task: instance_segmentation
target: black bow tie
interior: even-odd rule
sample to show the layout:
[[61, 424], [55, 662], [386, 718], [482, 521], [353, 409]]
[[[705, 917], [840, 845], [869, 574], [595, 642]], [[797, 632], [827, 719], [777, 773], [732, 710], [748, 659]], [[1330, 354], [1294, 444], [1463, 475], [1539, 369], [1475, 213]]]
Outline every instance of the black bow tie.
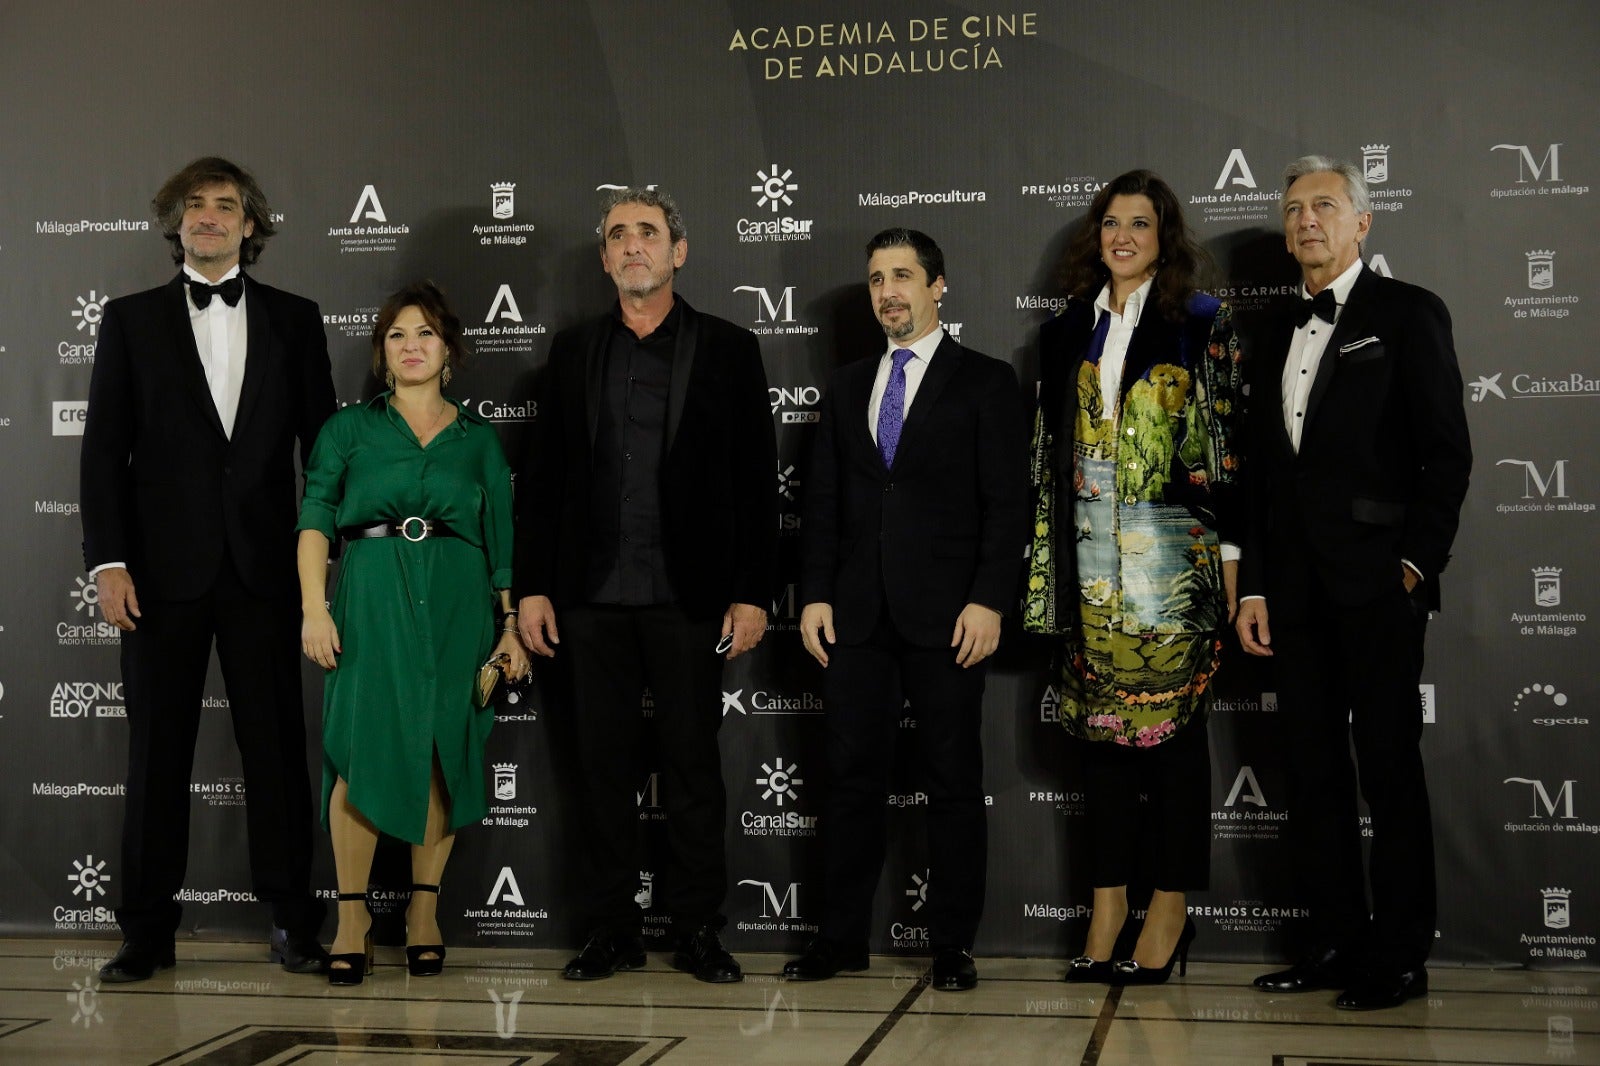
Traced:
[[185, 280], [189, 288], [190, 297], [196, 308], [204, 310], [208, 306], [214, 296], [220, 296], [229, 307], [236, 307], [243, 293], [243, 281], [241, 275], [237, 275], [217, 285], [212, 285], [186, 276]]
[[1302, 328], [1308, 324], [1313, 315], [1331, 324], [1335, 319], [1337, 304], [1331, 288], [1324, 288], [1313, 297], [1301, 301], [1297, 313], [1296, 328]]

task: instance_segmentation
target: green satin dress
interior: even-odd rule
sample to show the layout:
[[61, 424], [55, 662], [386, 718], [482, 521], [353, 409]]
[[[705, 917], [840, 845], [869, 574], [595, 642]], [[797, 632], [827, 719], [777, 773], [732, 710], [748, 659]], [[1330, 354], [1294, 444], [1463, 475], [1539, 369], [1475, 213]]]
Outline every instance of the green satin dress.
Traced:
[[483, 754], [494, 710], [476, 708], [472, 695], [475, 673], [496, 642], [495, 591], [510, 586], [512, 547], [511, 474], [495, 430], [457, 404], [457, 417], [424, 448], [399, 413], [391, 409], [388, 392], [363, 405], [344, 408], [325, 424], [312, 451], [298, 528], [318, 530], [334, 541], [338, 529], [417, 516], [445, 523], [454, 534], [412, 542], [400, 536], [352, 540], [343, 546], [331, 609], [342, 647], [337, 666], [325, 675], [323, 710], [323, 824], [335, 780], [345, 779], [350, 803], [384, 833], [416, 844], [423, 840], [432, 758], [436, 751], [449, 797], [451, 830], [487, 815]]

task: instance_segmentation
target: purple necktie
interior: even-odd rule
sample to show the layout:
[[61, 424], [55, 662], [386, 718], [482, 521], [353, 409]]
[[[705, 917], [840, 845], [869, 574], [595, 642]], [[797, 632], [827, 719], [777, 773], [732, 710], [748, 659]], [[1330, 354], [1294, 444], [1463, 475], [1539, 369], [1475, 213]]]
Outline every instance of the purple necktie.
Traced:
[[893, 363], [881, 401], [877, 429], [877, 441], [878, 449], [886, 467], [891, 468], [903, 425], [906, 389], [905, 365], [915, 355], [910, 349], [897, 349], [892, 356]]

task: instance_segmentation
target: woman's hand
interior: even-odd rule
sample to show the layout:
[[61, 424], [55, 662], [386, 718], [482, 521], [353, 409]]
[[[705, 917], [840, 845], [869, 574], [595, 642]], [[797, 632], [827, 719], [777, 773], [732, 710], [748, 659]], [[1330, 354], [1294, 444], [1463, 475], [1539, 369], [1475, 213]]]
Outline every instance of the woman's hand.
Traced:
[[342, 650], [337, 627], [326, 608], [316, 607], [303, 610], [302, 635], [302, 649], [306, 657], [329, 671], [337, 666], [337, 656]]
[[508, 655], [510, 660], [505, 670], [507, 680], [513, 682], [521, 680], [530, 674], [531, 661], [516, 631], [503, 631], [494, 653]]

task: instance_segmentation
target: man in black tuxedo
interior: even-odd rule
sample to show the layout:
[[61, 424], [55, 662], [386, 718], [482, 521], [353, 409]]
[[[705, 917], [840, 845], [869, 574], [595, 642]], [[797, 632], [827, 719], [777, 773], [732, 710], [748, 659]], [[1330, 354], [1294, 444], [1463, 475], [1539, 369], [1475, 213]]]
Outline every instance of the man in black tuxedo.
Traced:
[[323, 972], [327, 956], [316, 940], [325, 908], [309, 894], [312, 820], [298, 647], [299, 618], [295, 552], [297, 441], [303, 463], [335, 402], [325, 335], [317, 305], [243, 275], [274, 231], [265, 199], [251, 175], [224, 159], [202, 158], [170, 178], [152, 203], [181, 272], [164, 286], [110, 301], [100, 327], [81, 457], [81, 505], [85, 559], [107, 620], [122, 630], [121, 653], [130, 746], [122, 848], [122, 948], [100, 972], [105, 981], [136, 981], [172, 964], [187, 857], [191, 773], [204, 684], [213, 642], [223, 671], [244, 780], [254, 893], [273, 908], [272, 955], [290, 972]]
[[970, 989], [978, 980], [971, 953], [985, 895], [986, 811], [980, 742], [981, 703], [988, 660], [999, 644], [1002, 615], [1015, 604], [1028, 527], [1026, 421], [1016, 376], [1010, 365], [964, 348], [941, 329], [937, 306], [945, 288], [943, 253], [930, 237], [913, 229], [880, 232], [867, 245], [868, 294], [889, 342], [880, 357], [852, 362], [836, 372], [825, 396], [809, 472], [802, 527], [801, 634], [806, 648], [825, 669], [826, 745], [831, 784], [823, 821], [825, 903], [817, 939], [783, 970], [791, 980], [819, 980], [866, 968], [871, 904], [884, 862], [887, 797], [896, 736], [907, 699], [917, 720], [916, 739], [926, 780], [930, 870], [927, 898], [934, 988]]
[[[1310, 944], [1296, 966], [1257, 978], [1256, 987], [1280, 993], [1342, 987], [1338, 1008], [1383, 1009], [1424, 994], [1436, 913], [1433, 835], [1420, 748], [1423, 726], [1418, 694], [1426, 621], [1440, 601], [1439, 588], [1469, 480], [1471, 453], [1448, 311], [1433, 293], [1368, 271], [1359, 257], [1371, 220], [1367, 188], [1357, 167], [1309, 155], [1286, 168], [1281, 206], [1287, 246], [1301, 266], [1304, 297], [1294, 315], [1279, 324], [1255, 368], [1250, 398], [1251, 500], [1240, 574], [1239, 638], [1247, 653], [1274, 656], [1291, 783], [1292, 847], [1299, 890], [1312, 909]], [[1357, 816], [1357, 776], [1350, 755], [1352, 737], [1372, 826], [1369, 910]]]
[[649, 687], [670, 858], [652, 886], [671, 921], [672, 965], [713, 983], [740, 981], [743, 971], [719, 941], [727, 883], [725, 844], [726, 801], [718, 743], [722, 664], [754, 648], [765, 633], [776, 555], [775, 437], [759, 344], [751, 332], [695, 310], [673, 292], [674, 274], [687, 258], [686, 232], [676, 203], [663, 191], [635, 188], [613, 192], [602, 209], [600, 261], [617, 288], [618, 301], [608, 313], [556, 335], [542, 387], [538, 423], [518, 487], [514, 588], [523, 640], [537, 655], [554, 656], [559, 644], [572, 669], [586, 827], [591, 931], [585, 947], [563, 970], [568, 979], [589, 980], [645, 965], [637, 892], [642, 853], [637, 806], [642, 691]]

